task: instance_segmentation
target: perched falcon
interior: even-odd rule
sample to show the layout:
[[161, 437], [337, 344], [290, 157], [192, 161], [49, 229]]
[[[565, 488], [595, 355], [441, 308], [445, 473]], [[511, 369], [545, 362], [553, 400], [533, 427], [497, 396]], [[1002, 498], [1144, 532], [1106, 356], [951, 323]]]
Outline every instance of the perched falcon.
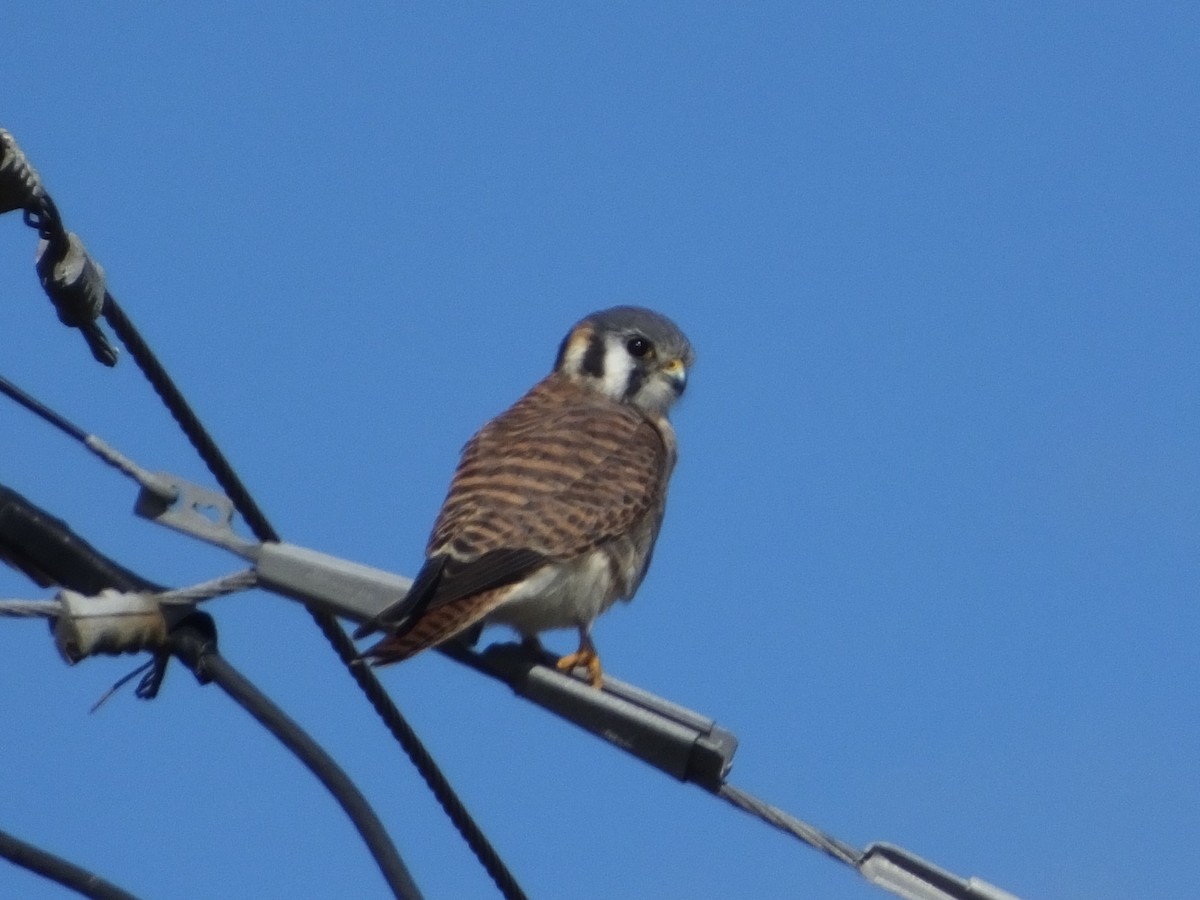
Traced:
[[392, 632], [363, 654], [377, 664], [400, 661], [451, 638], [477, 623], [509, 624], [530, 643], [544, 630], [575, 627], [580, 635], [579, 650], [557, 661], [561, 671], [585, 667], [592, 686], [602, 686], [602, 668], [590, 634], [591, 624], [617, 600], [631, 600], [646, 573], [664, 514], [668, 481], [676, 460], [676, 439], [666, 413], [683, 392], [694, 355], [688, 339], [671, 320], [646, 308], [620, 306], [590, 315], [574, 326], [559, 348], [553, 371], [500, 416], [487, 423], [466, 445], [426, 548], [426, 560], [406, 597], [359, 630], [358, 637], [377, 629]]

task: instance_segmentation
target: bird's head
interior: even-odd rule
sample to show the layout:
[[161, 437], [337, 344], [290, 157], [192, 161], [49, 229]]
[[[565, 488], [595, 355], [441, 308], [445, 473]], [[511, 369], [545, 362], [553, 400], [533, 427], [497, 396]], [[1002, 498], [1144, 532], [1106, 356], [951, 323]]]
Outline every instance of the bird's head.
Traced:
[[652, 415], [664, 414], [684, 391], [689, 370], [694, 360], [694, 352], [688, 339], [671, 320], [649, 309], [631, 306], [618, 306], [589, 315], [574, 326], [561, 344], [554, 369], [570, 379], [615, 401], [635, 406]]

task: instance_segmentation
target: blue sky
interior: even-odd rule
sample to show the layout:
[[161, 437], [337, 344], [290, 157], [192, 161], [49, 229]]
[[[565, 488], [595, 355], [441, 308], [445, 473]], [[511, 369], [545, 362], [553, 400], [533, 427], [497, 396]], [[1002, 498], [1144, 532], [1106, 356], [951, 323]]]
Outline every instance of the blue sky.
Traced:
[[[1200, 838], [1197, 545], [1200, 534], [1200, 313], [1197, 49], [1200, 15], [1192, 4], [756, 4], [525, 4], [418, 8], [397, 4], [23, 5], [6, 12], [3, 115], [67, 218], [107, 270], [110, 287], [170, 369], [286, 539], [412, 575], [462, 442], [548, 370], [561, 335], [584, 313], [622, 301], [649, 305], [677, 319], [699, 351], [688, 395], [675, 414], [682, 454], [654, 567], [635, 602], [603, 618], [595, 633], [609, 672], [711, 716], [741, 738], [731, 781], [856, 845], [885, 840], [1029, 898], [1192, 897], [1195, 880], [1183, 860]], [[64, 667], [39, 623], [0, 624], [1, 826], [152, 898], [384, 896], [383, 883], [346, 820], [308, 774], [239, 709], [177, 668], [154, 704], [120, 696], [94, 716], [87, 708], [132, 662], [105, 659]], [[381, 674], [525, 888], [535, 897], [886, 897], [845, 869], [514, 698], [502, 687], [430, 654]], [[254, 592], [212, 603], [224, 653], [323, 742], [369, 795], [429, 898], [492, 896], [490, 885], [299, 606]], [[147, 466], [208, 480], [129, 360], [103, 371], [53, 315], [33, 276], [33, 234], [12, 214], [0, 220], [1, 372]], [[11, 404], [0, 404], [1, 477], [147, 577], [183, 585], [236, 569], [237, 560], [132, 517], [129, 485]], [[0, 895], [50, 899], [64, 892], [4, 865]], [[0, 597], [42, 595], [14, 572], [0, 570]]]

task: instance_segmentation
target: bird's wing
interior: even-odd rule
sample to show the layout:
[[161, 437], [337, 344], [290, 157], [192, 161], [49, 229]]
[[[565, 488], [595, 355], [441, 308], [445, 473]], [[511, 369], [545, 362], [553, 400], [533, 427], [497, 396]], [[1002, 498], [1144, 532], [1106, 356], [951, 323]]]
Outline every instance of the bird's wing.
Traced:
[[387, 607], [355, 631], [354, 636], [357, 640], [380, 629], [389, 629], [401, 634], [407, 631], [432, 604], [439, 606], [513, 582], [542, 562], [544, 558], [534, 551], [501, 549], [486, 554], [470, 563], [463, 563], [443, 553], [428, 559], [404, 597]]
[[[538, 564], [528, 553], [550, 560], [566, 560], [624, 534], [661, 500], [673, 460], [657, 427], [636, 410], [597, 397], [567, 381], [550, 376], [505, 413], [486, 426], [467, 444], [426, 550], [430, 558], [446, 554], [464, 578], [476, 567], [529, 571]], [[505, 567], [505, 552], [524, 552]]]

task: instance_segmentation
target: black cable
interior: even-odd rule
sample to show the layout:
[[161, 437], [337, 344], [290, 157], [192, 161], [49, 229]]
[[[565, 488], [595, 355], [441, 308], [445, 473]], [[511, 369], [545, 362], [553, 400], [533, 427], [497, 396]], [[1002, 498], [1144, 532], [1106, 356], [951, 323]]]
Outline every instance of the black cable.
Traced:
[[296, 755], [325, 786], [343, 808], [366, 843], [396, 897], [421, 900], [421, 894], [378, 817], [360, 791], [331, 756], [288, 716], [217, 652], [211, 629], [211, 619], [204, 614], [196, 614], [179, 625], [170, 635], [172, 653], [193, 671], [201, 683], [214, 682]]
[[[396, 896], [405, 898], [421, 896], [385, 830], [363, 796], [327, 753], [264, 695], [216, 653], [210, 616], [196, 613], [178, 623], [171, 633], [172, 650], [205, 683], [213, 679], [298, 756], [334, 795], [355, 824]], [[71, 530], [70, 526], [0, 483], [0, 556], [43, 585], [54, 585], [94, 595], [106, 587], [122, 590], [162, 590], [159, 586], [114, 562]], [[152, 670], [138, 690], [138, 696], [153, 696], [165, 670], [164, 657], [151, 661]]]
[[[453, 824], [507, 900], [521, 900], [526, 896], [511, 873], [456, 794], [446, 778], [369, 667], [362, 664], [358, 650], [334, 616], [310, 607], [309, 612], [379, 716], [409, 757]], [[280, 538], [225, 457], [149, 347], [111, 294], [106, 294], [103, 315], [219, 484], [241, 514], [258, 540], [276, 543]]]
[[527, 896], [469, 813], [424, 745], [366, 665], [359, 660], [349, 666], [356, 680], [394, 737], [408, 755], [435, 797], [506, 900], [526, 900]]
[[135, 896], [95, 874], [60, 857], [29, 844], [4, 831], [0, 831], [0, 856], [15, 864], [56, 882], [94, 900], [138, 900]]
[[111, 294], [106, 293], [102, 314], [202, 459], [224, 492], [231, 500], [257, 539], [263, 542], [278, 542], [281, 538], [266, 517], [153, 352]]
[[51, 251], [60, 257], [69, 241], [65, 227], [56, 205], [48, 193], [40, 189], [32, 204], [24, 208], [23, 217], [25, 224], [37, 231], [40, 237], [48, 242]]
[[[358, 663], [359, 652], [333, 615], [311, 608], [310, 613], [387, 726], [411, 758], [451, 820], [505, 896], [514, 900], [524, 895], [490, 843], [486, 839], [412, 730], [370, 670]], [[100, 312], [116, 334], [258, 540], [273, 543], [281, 539], [173, 381], [110, 292], [105, 289]], [[36, 194], [24, 208], [24, 220], [49, 244], [44, 260], [62, 259], [71, 241], [53, 199], [39, 184]], [[62, 321], [80, 328], [96, 359], [109, 366], [116, 363], [116, 354], [94, 321], [80, 321], [58, 309]], [[42, 416], [45, 410], [25, 404], [19, 392], [14, 398]], [[44, 270], [46, 263], [38, 263], [44, 286], [48, 284]], [[61, 428], [66, 421], [52, 421]]]
[[87, 435], [83, 430], [18, 387], [6, 378], [0, 375], [0, 393], [6, 395], [20, 405], [54, 426], [81, 443], [86, 443]]
[[40, 586], [64, 587], [88, 596], [96, 595], [106, 587], [126, 591], [162, 592], [163, 587], [140, 576], [115, 562], [72, 531], [65, 521], [51, 515], [14, 490], [0, 484], [0, 559], [24, 574]]
[[[504, 896], [510, 900], [518, 900], [525, 895], [429, 753], [369, 668], [362, 665], [357, 649], [333, 616], [309, 607], [310, 613], [393, 736], [408, 755], [446, 814]], [[89, 436], [80, 428], [0, 376], [0, 391], [72, 437], [86, 444]], [[165, 403], [174, 403], [177, 396], [186, 415], [176, 421], [195, 424], [204, 440], [224, 463], [220, 453], [168, 378], [159, 392]], [[114, 328], [120, 335], [127, 329], [138, 341], [127, 345], [135, 359], [149, 351], [122, 313], [121, 329]], [[232, 484], [246, 495], [255, 515], [259, 517], [262, 533], [274, 536], [274, 532], [231, 469]], [[36, 570], [17, 555], [21, 541], [11, 542], [14, 551], [7, 561], [31, 575]], [[5, 541], [0, 533], [0, 559], [5, 558]], [[3, 495], [0, 487], [0, 525], [4, 515]], [[18, 533], [29, 524], [25, 518], [16, 525]], [[164, 665], [160, 664], [156, 670], [158, 681], [162, 678]], [[61, 521], [51, 520], [53, 524], [63, 528]], [[147, 696], [154, 696], [154, 689], [147, 689]], [[148, 589], [141, 585], [124, 589]], [[17, 495], [26, 505], [26, 517], [29, 504]], [[86, 592], [96, 593], [98, 587]]]

